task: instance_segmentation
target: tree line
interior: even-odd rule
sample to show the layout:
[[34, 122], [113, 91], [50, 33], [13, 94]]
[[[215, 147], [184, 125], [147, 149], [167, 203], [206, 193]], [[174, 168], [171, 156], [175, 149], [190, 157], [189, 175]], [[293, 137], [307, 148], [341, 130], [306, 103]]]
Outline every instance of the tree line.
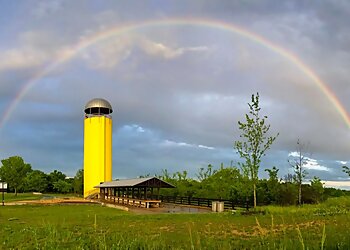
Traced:
[[[190, 178], [186, 171], [181, 172], [169, 173], [168, 170], [163, 170], [161, 175], [156, 176], [176, 186], [174, 189], [165, 189], [161, 190], [161, 195], [172, 196], [176, 196], [220, 199], [231, 200], [237, 204], [245, 204], [247, 201], [250, 205], [254, 205], [254, 196], [253, 187], [250, 181], [244, 174], [240, 168], [230, 166], [226, 167], [222, 163], [219, 168], [215, 169], [211, 164], [204, 168], [200, 168], [195, 178]], [[282, 205], [295, 205], [299, 204], [299, 197], [301, 197], [301, 204], [308, 204], [319, 203], [330, 197], [337, 197], [346, 195], [350, 195], [350, 191], [336, 189], [334, 188], [325, 188], [322, 182], [318, 177], [314, 177], [309, 184], [302, 184], [302, 196], [299, 196], [299, 181], [296, 174], [288, 174], [282, 177], [278, 176], [279, 169], [275, 167], [265, 170], [268, 174], [268, 178], [264, 179], [259, 179], [255, 182], [256, 186], [256, 205], [267, 205], [271, 204]]]
[[68, 193], [83, 194], [83, 170], [81, 169], [78, 170], [74, 178], [69, 178], [63, 173], [57, 170], [55, 170], [47, 174], [42, 171], [38, 170], [33, 170], [30, 164], [25, 162], [22, 157], [18, 156], [13, 156], [6, 159], [1, 160], [2, 165], [0, 168], [0, 180], [7, 182], [9, 187], [9, 191], [15, 193], [16, 196], [18, 192], [29, 192], [52, 193]]

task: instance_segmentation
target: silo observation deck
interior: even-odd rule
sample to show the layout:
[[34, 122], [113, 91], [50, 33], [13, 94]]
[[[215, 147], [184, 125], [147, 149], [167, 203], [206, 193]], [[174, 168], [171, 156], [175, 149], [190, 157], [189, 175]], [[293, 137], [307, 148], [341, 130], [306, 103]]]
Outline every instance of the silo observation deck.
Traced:
[[111, 115], [110, 115], [113, 111], [111, 104], [106, 100], [101, 98], [97, 98], [90, 100], [85, 106], [85, 111], [84, 109], [85, 115], [86, 117], [97, 116], [104, 116], [111, 117]]

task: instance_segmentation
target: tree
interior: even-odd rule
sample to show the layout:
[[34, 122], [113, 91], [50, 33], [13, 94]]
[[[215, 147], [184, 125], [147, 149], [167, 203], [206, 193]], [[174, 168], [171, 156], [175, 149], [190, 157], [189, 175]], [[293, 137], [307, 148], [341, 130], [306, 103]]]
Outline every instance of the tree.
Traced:
[[343, 172], [349, 175], [350, 177], [350, 168], [346, 166], [341, 167], [343, 168]]
[[0, 169], [0, 179], [7, 182], [9, 186], [14, 188], [15, 192], [15, 196], [17, 196], [17, 192], [19, 187], [24, 183], [26, 175], [32, 170], [30, 164], [25, 163], [23, 159], [19, 156], [13, 156], [6, 159], [1, 160], [3, 166]]
[[255, 95], [253, 94], [251, 98], [251, 103], [248, 103], [249, 109], [249, 114], [245, 114], [245, 122], [238, 121], [239, 128], [242, 132], [240, 136], [241, 141], [235, 141], [234, 147], [242, 158], [246, 161], [243, 163], [239, 163], [244, 173], [248, 174], [253, 187], [254, 209], [256, 206], [256, 187], [258, 180], [258, 173], [262, 157], [265, 156], [266, 151], [268, 150], [279, 134], [275, 136], [266, 136], [270, 128], [270, 125], [265, 124], [265, 119], [267, 119], [267, 116], [261, 116], [260, 111], [261, 109], [259, 105], [259, 92]]
[[239, 169], [232, 167], [224, 167], [222, 164], [219, 170], [214, 171], [214, 173], [204, 180], [202, 182], [203, 185], [207, 195], [203, 197], [211, 198], [232, 199], [237, 199], [237, 192], [239, 188], [237, 186], [240, 180], [241, 175]]
[[63, 180], [58, 180], [58, 181], [53, 183], [53, 187], [54, 191], [55, 191], [59, 193], [69, 193], [71, 190], [72, 189], [72, 185], [69, 183]]
[[61, 172], [57, 170], [52, 171], [54, 172], [49, 173], [48, 178], [49, 182], [49, 186], [48, 188], [50, 192], [55, 192], [54, 185], [54, 183], [60, 181], [58, 180], [62, 180], [64, 181], [66, 177], [66, 175]]
[[298, 192], [297, 187], [293, 184], [295, 183], [288, 182], [284, 182], [283, 184], [282, 182], [279, 188], [279, 195], [278, 200], [279, 204], [284, 205], [295, 205], [297, 201], [297, 196]]
[[322, 186], [324, 185], [321, 181], [321, 179], [315, 176], [314, 177], [312, 181], [311, 179], [311, 186], [313, 197], [312, 197], [315, 203], [318, 203], [323, 200], [324, 187]]
[[48, 185], [48, 179], [47, 175], [43, 172], [39, 170], [33, 170], [32, 172], [28, 173], [25, 179], [26, 186], [26, 190], [29, 191], [43, 192], [47, 189]]
[[290, 156], [294, 158], [288, 160], [289, 164], [293, 167], [295, 175], [294, 176], [296, 182], [298, 186], [298, 204], [301, 205], [302, 201], [302, 182], [307, 175], [308, 174], [304, 168], [304, 166], [307, 162], [307, 158], [304, 155], [306, 150], [305, 148], [305, 144], [301, 143], [299, 139], [297, 141], [297, 150], [296, 155], [292, 155]]
[[83, 169], [79, 169], [76, 174], [74, 178], [73, 184], [73, 188], [75, 193], [80, 194], [82, 195], [83, 193], [83, 188], [84, 178], [83, 180], [84, 175], [84, 171]]
[[269, 199], [269, 202], [273, 203], [277, 203], [278, 199], [279, 189], [280, 184], [278, 178], [278, 173], [279, 169], [274, 166], [272, 169], [265, 169], [265, 171], [267, 171], [269, 175], [269, 179], [267, 181], [267, 195]]
[[52, 183], [55, 182], [59, 181], [60, 180], [65, 180], [66, 176], [66, 175], [61, 172], [57, 170], [55, 170], [49, 174], [49, 178]]
[[215, 169], [213, 172], [213, 166], [210, 164], [208, 165], [206, 171], [202, 166], [199, 170], [199, 171], [197, 175], [197, 179], [198, 177], [199, 181], [202, 181], [206, 179], [212, 175], [214, 172], [215, 174]]

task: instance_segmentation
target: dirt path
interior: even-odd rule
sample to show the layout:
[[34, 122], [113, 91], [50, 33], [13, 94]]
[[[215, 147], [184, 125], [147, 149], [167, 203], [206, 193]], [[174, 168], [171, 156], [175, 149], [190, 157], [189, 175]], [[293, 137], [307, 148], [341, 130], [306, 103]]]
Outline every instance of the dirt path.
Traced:
[[[211, 211], [210, 209], [174, 204], [167, 203], [163, 203], [161, 207], [155, 208], [141, 208], [130, 206], [125, 206], [118, 204], [102, 203], [102, 205], [131, 212], [137, 214], [159, 214], [182, 213], [210, 213]], [[64, 197], [62, 198], [58, 197], [54, 197], [49, 199], [31, 200], [16, 201], [10, 202], [5, 203], [6, 206], [17, 205], [28, 205], [33, 204], [42, 205], [65, 204], [101, 204], [101, 202], [93, 200], [87, 200], [82, 198], [74, 197]]]
[[62, 198], [57, 198], [53, 197], [55, 198], [49, 199], [32, 200], [28, 200], [9, 202], [5, 203], [6, 207], [8, 205], [17, 205], [36, 204], [46, 205], [55, 204], [92, 204], [90, 203], [96, 204], [97, 202], [89, 200], [84, 200], [86, 199], [76, 197]]

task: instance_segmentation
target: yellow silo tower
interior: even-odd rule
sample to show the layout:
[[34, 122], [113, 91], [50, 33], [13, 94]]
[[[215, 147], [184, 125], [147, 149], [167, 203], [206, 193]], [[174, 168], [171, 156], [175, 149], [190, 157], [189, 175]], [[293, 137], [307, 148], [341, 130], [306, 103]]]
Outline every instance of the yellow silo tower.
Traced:
[[93, 187], [99, 185], [101, 182], [112, 181], [112, 118], [110, 114], [113, 112], [111, 104], [105, 100], [100, 98], [96, 98], [91, 100], [86, 104], [85, 108], [84, 131], [84, 198], [97, 193], [99, 190]]

